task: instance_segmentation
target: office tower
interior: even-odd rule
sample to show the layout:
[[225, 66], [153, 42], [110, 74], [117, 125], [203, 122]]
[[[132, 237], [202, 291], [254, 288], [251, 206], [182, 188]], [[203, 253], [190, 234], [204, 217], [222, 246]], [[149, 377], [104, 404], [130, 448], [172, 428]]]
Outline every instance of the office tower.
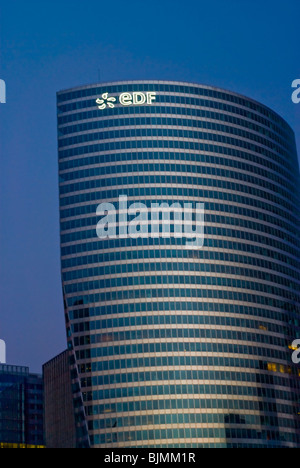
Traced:
[[72, 398], [71, 385], [71, 378], [69, 362], [69, 352], [65, 351], [43, 365], [44, 401], [45, 433], [45, 444], [47, 449], [60, 448], [75, 448], [76, 444], [75, 423]]
[[0, 364], [0, 448], [43, 448], [44, 444], [43, 423], [43, 390], [42, 377], [36, 374], [31, 374], [28, 367]]
[[[299, 447], [299, 370], [291, 358], [291, 344], [299, 335], [300, 304], [299, 283], [299, 174], [294, 133], [286, 122], [268, 107], [236, 93], [197, 84], [157, 81], [131, 81], [90, 85], [59, 92], [57, 96], [62, 276], [68, 342], [72, 363], [72, 375], [78, 446], [105, 447], [182, 447]], [[204, 206], [204, 240], [192, 243], [187, 228], [197, 227], [197, 203]], [[192, 216], [182, 235], [178, 235], [179, 218], [184, 207]], [[160, 225], [152, 231], [148, 214], [153, 208]], [[173, 224], [167, 230], [163, 213], [176, 202], [169, 217]]]

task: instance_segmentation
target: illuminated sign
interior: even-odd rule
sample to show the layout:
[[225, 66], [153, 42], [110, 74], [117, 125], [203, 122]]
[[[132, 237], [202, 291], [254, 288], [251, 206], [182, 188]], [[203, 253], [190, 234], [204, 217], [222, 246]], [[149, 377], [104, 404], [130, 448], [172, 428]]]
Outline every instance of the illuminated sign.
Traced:
[[108, 107], [110, 108], [114, 108], [117, 101], [118, 101], [120, 105], [125, 106], [134, 106], [148, 104], [146, 105], [151, 105], [156, 99], [156, 92], [145, 92], [147, 93], [140, 92], [136, 92], [130, 93], [126, 92], [121, 94], [120, 94], [118, 98], [114, 97], [109, 97], [107, 93], [103, 93], [100, 98], [96, 100], [99, 109], [102, 110]]
[[97, 103], [100, 110], [102, 110], [106, 108], [107, 107], [113, 108], [116, 106], [112, 103], [116, 102], [116, 98], [112, 97], [108, 97], [108, 93], [104, 93], [103, 95], [102, 93], [102, 99], [97, 98], [96, 103]]

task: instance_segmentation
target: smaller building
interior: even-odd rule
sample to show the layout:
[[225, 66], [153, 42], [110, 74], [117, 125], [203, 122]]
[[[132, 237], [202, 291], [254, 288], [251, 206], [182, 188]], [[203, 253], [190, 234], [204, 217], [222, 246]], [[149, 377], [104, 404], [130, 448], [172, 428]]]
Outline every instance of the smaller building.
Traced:
[[43, 383], [42, 376], [37, 374], [30, 374], [28, 367], [0, 364], [0, 448], [43, 448], [44, 443], [43, 404]]
[[44, 406], [45, 428], [45, 436], [46, 448], [76, 448], [76, 437], [75, 424], [71, 386], [71, 379], [69, 361], [69, 352], [65, 351], [48, 362], [44, 364], [43, 368], [44, 390]]

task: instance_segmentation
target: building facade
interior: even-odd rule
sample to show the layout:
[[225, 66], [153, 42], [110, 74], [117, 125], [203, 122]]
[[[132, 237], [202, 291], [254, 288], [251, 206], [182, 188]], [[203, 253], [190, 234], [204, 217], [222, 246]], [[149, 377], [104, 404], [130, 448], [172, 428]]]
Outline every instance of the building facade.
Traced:
[[27, 367], [0, 364], [0, 448], [44, 448], [43, 406], [43, 383], [40, 375], [30, 373]]
[[[78, 446], [114, 448], [121, 447], [167, 448], [226, 447], [300, 447], [299, 369], [291, 360], [291, 343], [300, 336], [299, 171], [293, 131], [281, 117], [264, 105], [235, 93], [196, 84], [156, 81], [134, 81], [91, 85], [59, 92], [57, 96], [62, 276], [68, 343], [72, 359], [72, 377]], [[190, 224], [197, 228], [196, 203], [204, 207], [204, 233], [201, 243], [192, 243], [188, 235], [177, 235], [176, 221], [181, 206], [192, 206]], [[161, 211], [156, 234], [151, 233], [144, 213], [154, 205]], [[175, 203], [173, 224], [165, 236], [163, 210]]]
[[67, 350], [43, 365], [44, 401], [45, 438], [45, 444], [47, 449], [64, 448], [76, 448], [76, 440], [75, 423], [72, 396], [70, 367], [69, 362], [69, 351]]

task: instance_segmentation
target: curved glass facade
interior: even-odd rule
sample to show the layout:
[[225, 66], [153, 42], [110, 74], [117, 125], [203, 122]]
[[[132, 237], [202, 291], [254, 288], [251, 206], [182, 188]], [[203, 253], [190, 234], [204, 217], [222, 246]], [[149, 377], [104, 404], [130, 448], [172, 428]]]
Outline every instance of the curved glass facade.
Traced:
[[[185, 83], [154, 81], [138, 81], [90, 85], [57, 93], [62, 275], [69, 347], [72, 358], [72, 376], [79, 445], [95, 447], [193, 448], [210, 447], [299, 447], [300, 412], [299, 367], [292, 362], [291, 342], [300, 337], [300, 304], [299, 173], [294, 134], [285, 121], [267, 107], [237, 94], [212, 87]], [[97, 236], [98, 205], [105, 203], [118, 207], [116, 221], [121, 221], [120, 196], [126, 196], [128, 204], [140, 202], [149, 209], [153, 204], [203, 203], [205, 212], [204, 244], [201, 248], [188, 246], [187, 238], [168, 235], [126, 237], [119, 234], [102, 240]]]

